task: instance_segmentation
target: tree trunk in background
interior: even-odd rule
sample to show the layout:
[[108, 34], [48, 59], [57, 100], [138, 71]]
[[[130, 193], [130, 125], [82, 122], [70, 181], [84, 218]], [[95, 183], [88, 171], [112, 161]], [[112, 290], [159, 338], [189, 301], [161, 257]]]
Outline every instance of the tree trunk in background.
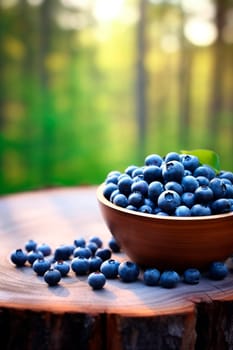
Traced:
[[137, 43], [137, 55], [136, 78], [136, 112], [137, 116], [138, 136], [137, 134], [138, 140], [138, 155], [140, 162], [144, 158], [145, 154], [146, 142], [146, 123], [147, 119], [146, 96], [146, 75], [144, 63], [146, 47], [145, 31], [146, 19], [145, 21], [146, 15], [146, 6], [147, 0], [139, 0], [139, 12], [140, 16], [137, 28], [137, 39], [136, 37]]
[[178, 86], [178, 141], [179, 145], [183, 148], [189, 148], [190, 144], [189, 140], [191, 135], [191, 129], [190, 131], [191, 126], [190, 113], [190, 93], [191, 85], [192, 63], [192, 56], [191, 47], [188, 47], [186, 40], [183, 33], [184, 17], [182, 10], [181, 11], [181, 24], [182, 22], [180, 33], [180, 48], [178, 72], [178, 82], [177, 80]]
[[52, 136], [55, 131], [54, 130], [53, 120], [51, 110], [51, 105], [52, 101], [49, 92], [49, 76], [48, 71], [46, 68], [46, 60], [51, 50], [52, 34], [52, 15], [53, 1], [43, 1], [40, 7], [39, 34], [39, 72], [41, 108], [40, 108], [41, 128], [42, 135], [41, 140], [41, 175], [42, 179], [41, 180], [44, 186], [48, 186], [51, 185], [51, 176], [53, 164], [52, 161]]
[[229, 0], [216, 0], [216, 21], [215, 21], [218, 33], [218, 36], [214, 48], [213, 57], [212, 80], [212, 85], [211, 83], [212, 91], [210, 105], [210, 109], [208, 121], [208, 129], [210, 133], [210, 146], [217, 149], [218, 147], [219, 128], [221, 124], [220, 116], [223, 109], [224, 80], [225, 62], [225, 50], [223, 46], [223, 41], [222, 36], [225, 19], [225, 16]]

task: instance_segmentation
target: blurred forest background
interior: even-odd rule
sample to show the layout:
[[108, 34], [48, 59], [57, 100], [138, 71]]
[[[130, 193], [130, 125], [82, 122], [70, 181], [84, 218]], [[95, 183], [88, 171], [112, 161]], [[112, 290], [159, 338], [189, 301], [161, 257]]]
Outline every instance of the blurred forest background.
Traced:
[[233, 0], [30, 0], [0, 0], [0, 194], [56, 186], [65, 186], [101, 183], [110, 170], [123, 170], [130, 164], [142, 165], [146, 154], [155, 153], [163, 154], [184, 149], [207, 148], [216, 151], [220, 156], [222, 169], [233, 170]]

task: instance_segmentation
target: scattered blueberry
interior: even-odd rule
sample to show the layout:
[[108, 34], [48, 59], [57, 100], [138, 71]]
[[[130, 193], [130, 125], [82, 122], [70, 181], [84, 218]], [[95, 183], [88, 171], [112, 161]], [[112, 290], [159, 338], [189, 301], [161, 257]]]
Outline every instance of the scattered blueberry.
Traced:
[[62, 277], [68, 276], [66, 275], [68, 274], [70, 270], [70, 266], [67, 262], [63, 261], [58, 261], [54, 263], [54, 269], [57, 269], [60, 273]]
[[18, 267], [20, 267], [24, 266], [27, 260], [27, 254], [21, 249], [16, 249], [13, 253], [12, 251], [10, 258], [13, 264], [14, 264]]
[[149, 268], [144, 271], [143, 278], [144, 283], [149, 286], [154, 286], [158, 285], [160, 277], [160, 271], [158, 269], [154, 268]]
[[33, 270], [38, 274], [36, 275], [43, 276], [46, 271], [50, 269], [51, 265], [51, 263], [46, 258], [42, 257], [41, 257], [34, 261], [34, 262], [32, 266]]
[[37, 245], [36, 241], [35, 241], [31, 239], [29, 240], [25, 243], [25, 248], [27, 252], [34, 251], [36, 250], [37, 246]]
[[213, 262], [210, 264], [209, 271], [209, 275], [211, 279], [218, 280], [224, 279], [227, 275], [228, 273], [228, 269], [227, 265], [223, 262], [219, 261], [215, 262]]
[[106, 282], [106, 278], [104, 274], [100, 272], [93, 272], [91, 273], [90, 273], [87, 279], [89, 285], [95, 290], [99, 290], [103, 288]]
[[100, 267], [103, 262], [103, 260], [98, 256], [93, 256], [88, 259], [89, 263], [89, 272], [93, 272], [101, 270], [100, 269]]
[[116, 253], [120, 252], [121, 248], [119, 244], [115, 238], [113, 237], [112, 236], [108, 243], [109, 247], [112, 251], [112, 252]]
[[180, 280], [180, 278], [179, 274], [175, 271], [171, 270], [163, 271], [160, 277], [160, 281], [159, 281], [161, 286], [165, 288], [172, 288], [176, 287], [176, 286]]
[[102, 272], [108, 280], [109, 279], [113, 279], [117, 277], [118, 275], [118, 268], [120, 264], [119, 262], [113, 259], [110, 259], [103, 262], [100, 267], [100, 272]]
[[45, 282], [50, 286], [56, 286], [60, 281], [62, 276], [59, 270], [51, 268], [45, 272], [44, 277]]
[[44, 256], [42, 252], [40, 251], [33, 251], [33, 250], [29, 252], [27, 256], [27, 259], [30, 265], [33, 265], [34, 261], [38, 259], [38, 258], [42, 258]]
[[120, 279], [124, 282], [133, 282], [137, 280], [140, 271], [138, 265], [135, 263], [130, 261], [121, 262], [118, 268], [118, 272]]
[[87, 258], [83, 257], [75, 257], [77, 258], [73, 258], [71, 262], [71, 266], [72, 270], [77, 274], [75, 275], [86, 275], [89, 271], [89, 262]]
[[188, 284], [198, 284], [201, 276], [201, 274], [199, 270], [195, 268], [189, 268], [184, 271], [183, 276], [184, 282]]
[[41, 243], [43, 244], [39, 244], [37, 247], [37, 250], [41, 252], [42, 252], [42, 253], [45, 257], [50, 255], [52, 252], [51, 248], [48, 244], [44, 243]]
[[111, 249], [107, 248], [98, 248], [96, 252], [95, 251], [95, 256], [99, 256], [103, 261], [107, 260], [111, 258], [112, 253]]

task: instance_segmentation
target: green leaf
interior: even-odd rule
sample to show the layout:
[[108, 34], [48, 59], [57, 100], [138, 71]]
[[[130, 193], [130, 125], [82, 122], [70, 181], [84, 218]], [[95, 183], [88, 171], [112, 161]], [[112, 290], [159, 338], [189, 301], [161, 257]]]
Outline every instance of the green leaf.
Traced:
[[221, 170], [220, 165], [220, 159], [219, 155], [215, 152], [211, 150], [205, 149], [195, 149], [193, 150], [181, 150], [182, 155], [183, 154], [187, 154], [194, 155], [198, 157], [201, 164], [205, 164], [210, 166], [217, 172], [219, 172]]

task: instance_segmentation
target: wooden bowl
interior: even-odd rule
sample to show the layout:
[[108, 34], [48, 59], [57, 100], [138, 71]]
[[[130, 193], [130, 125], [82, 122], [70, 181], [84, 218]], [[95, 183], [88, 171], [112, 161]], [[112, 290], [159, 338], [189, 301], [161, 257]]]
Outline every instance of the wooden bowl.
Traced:
[[162, 269], [171, 269], [182, 270], [192, 267], [203, 269], [207, 268], [212, 261], [225, 261], [233, 252], [233, 212], [226, 214], [197, 217], [158, 217], [152, 214], [147, 214], [131, 211], [120, 207], [113, 204], [103, 196], [104, 183], [97, 188], [97, 198], [101, 211], [102, 215], [109, 230], [119, 243], [122, 249], [128, 256], [133, 261], [144, 267], [156, 267]]

